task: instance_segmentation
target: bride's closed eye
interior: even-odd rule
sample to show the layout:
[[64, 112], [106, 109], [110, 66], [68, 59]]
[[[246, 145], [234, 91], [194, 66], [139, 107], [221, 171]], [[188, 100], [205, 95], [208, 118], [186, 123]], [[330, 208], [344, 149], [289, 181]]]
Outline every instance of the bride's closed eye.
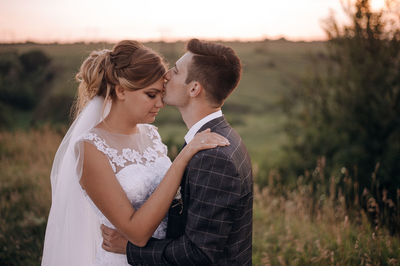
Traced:
[[147, 96], [152, 99], [154, 99], [156, 96], [156, 94], [152, 93], [147, 93]]

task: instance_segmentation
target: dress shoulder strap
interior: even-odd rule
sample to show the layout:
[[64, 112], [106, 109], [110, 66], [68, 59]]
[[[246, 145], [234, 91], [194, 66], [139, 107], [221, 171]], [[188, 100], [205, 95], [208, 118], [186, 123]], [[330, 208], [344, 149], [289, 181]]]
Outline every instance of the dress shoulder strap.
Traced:
[[109, 161], [114, 172], [115, 174], [116, 170], [116, 165], [123, 166], [126, 161], [122, 158], [119, 158], [122, 156], [118, 156], [118, 151], [107, 144], [106, 141], [97, 134], [93, 132], [90, 132], [88, 133], [82, 137], [82, 140], [86, 141], [90, 143], [96, 147], [99, 151], [106, 155], [109, 160]]

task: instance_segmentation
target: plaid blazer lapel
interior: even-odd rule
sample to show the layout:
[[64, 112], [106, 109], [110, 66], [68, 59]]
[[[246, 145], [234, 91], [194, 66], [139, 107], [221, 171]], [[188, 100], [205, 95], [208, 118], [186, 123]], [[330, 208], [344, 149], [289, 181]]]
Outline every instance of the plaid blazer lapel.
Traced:
[[[176, 238], [184, 234], [184, 228], [186, 223], [186, 219], [187, 213], [184, 211], [187, 206], [188, 202], [190, 193], [187, 191], [189, 187], [187, 180], [187, 168], [183, 175], [181, 183], [181, 199], [179, 200], [174, 199], [169, 210], [168, 215], [167, 238]], [[200, 132], [208, 128], [212, 131], [217, 127], [225, 127], [229, 126], [229, 125], [223, 116], [214, 119], [208, 122], [202, 126], [198, 132]], [[186, 145], [186, 141], [182, 146], [181, 151]]]
[[[196, 134], [199, 132], [203, 131], [208, 128], [210, 128], [212, 132], [216, 127], [217, 127], [221, 128], [229, 126], [229, 125], [223, 116], [216, 118], [208, 122], [201, 127]], [[189, 198], [188, 187], [189, 189], [188, 182], [187, 173], [187, 169], [186, 167], [181, 183], [181, 190], [183, 202], [184, 205], [189, 203], [188, 202]], [[185, 144], [183, 147], [186, 145], [186, 141]]]

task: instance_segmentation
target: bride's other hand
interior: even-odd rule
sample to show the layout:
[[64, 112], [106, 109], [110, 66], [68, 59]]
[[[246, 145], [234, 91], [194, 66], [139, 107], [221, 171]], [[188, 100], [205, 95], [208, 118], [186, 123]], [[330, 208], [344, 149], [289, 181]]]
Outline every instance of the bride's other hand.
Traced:
[[205, 130], [196, 134], [194, 138], [186, 145], [184, 149], [188, 150], [188, 151], [191, 157], [192, 156], [198, 152], [202, 150], [216, 148], [214, 147], [221, 146], [226, 146], [230, 145], [229, 140], [224, 137], [223, 136], [216, 133], [211, 132], [209, 128]]

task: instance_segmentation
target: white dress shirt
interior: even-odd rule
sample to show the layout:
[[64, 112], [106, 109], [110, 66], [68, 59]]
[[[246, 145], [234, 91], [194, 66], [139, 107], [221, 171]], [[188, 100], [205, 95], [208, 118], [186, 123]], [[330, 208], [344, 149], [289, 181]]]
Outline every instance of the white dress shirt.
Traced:
[[193, 139], [195, 135], [203, 125], [210, 121], [223, 115], [221, 110], [219, 110], [215, 112], [208, 115], [200, 120], [191, 127], [187, 133], [184, 138], [186, 143], [188, 143]]

